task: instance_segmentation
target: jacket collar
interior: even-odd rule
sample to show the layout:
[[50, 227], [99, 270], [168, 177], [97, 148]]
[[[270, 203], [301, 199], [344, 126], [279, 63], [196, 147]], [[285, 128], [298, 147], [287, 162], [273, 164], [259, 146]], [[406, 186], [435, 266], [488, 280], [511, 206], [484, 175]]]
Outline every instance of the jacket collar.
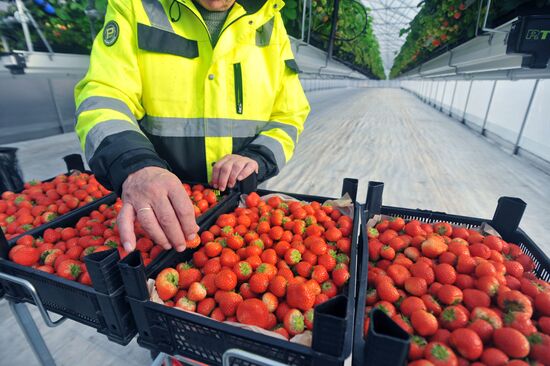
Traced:
[[236, 2], [244, 8], [247, 13], [248, 14], [252, 14], [257, 12], [264, 6], [267, 1], [268, 0], [236, 0]]

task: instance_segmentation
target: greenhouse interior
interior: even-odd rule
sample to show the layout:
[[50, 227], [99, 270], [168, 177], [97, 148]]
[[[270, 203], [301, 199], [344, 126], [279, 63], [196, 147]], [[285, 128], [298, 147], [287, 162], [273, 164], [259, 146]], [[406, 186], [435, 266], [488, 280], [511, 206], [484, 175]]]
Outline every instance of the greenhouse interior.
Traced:
[[100, 365], [417, 366], [550, 366], [550, 239], [543, 220], [550, 212], [550, 0], [2, 0], [0, 6], [0, 365]]

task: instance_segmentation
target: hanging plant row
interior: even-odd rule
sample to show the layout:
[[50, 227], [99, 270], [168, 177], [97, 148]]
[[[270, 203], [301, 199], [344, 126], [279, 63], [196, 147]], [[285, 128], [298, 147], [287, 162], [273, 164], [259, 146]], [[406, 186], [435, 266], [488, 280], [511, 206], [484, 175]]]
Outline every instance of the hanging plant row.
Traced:
[[[473, 38], [482, 27], [487, 8], [485, 0], [426, 0], [419, 3], [420, 10], [416, 17], [412, 20], [409, 27], [400, 31], [401, 36], [407, 35], [406, 41], [402, 47], [400, 52], [396, 58], [390, 74], [390, 78], [395, 78], [407, 71], [429, 60], [448, 49], [452, 48]], [[532, 12], [538, 9], [547, 8], [550, 4], [550, 0], [501, 0], [492, 3], [489, 13], [489, 26], [495, 26], [510, 18], [523, 12]]]
[[[372, 78], [381, 79], [386, 79], [378, 41], [372, 29], [372, 19], [368, 14], [368, 9], [358, 1], [350, 0], [341, 0], [337, 25], [336, 39], [334, 47], [334, 57], [346, 63], [361, 72]], [[311, 44], [326, 50], [328, 45], [332, 25], [331, 18], [333, 11], [333, 0], [312, 0], [311, 34]], [[290, 34], [298, 36], [301, 25], [301, 10], [304, 2], [298, 0], [286, 0], [282, 13], [285, 24]], [[309, 18], [305, 23], [308, 24]]]

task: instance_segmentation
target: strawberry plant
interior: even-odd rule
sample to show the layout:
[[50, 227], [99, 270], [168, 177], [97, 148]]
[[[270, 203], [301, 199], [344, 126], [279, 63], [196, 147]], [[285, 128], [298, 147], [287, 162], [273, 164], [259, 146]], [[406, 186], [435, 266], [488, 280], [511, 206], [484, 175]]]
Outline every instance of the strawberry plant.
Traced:
[[[434, 57], [448, 49], [473, 38], [479, 33], [483, 25], [484, 17], [487, 11], [486, 1], [478, 0], [424, 0], [418, 5], [422, 7], [418, 14], [411, 22], [409, 27], [401, 30], [400, 35], [407, 35], [406, 41], [395, 60], [390, 76], [394, 78]], [[489, 11], [488, 26], [494, 27], [524, 13], [540, 13], [550, 8], [550, 0], [502, 0], [497, 2], [493, 2]]]

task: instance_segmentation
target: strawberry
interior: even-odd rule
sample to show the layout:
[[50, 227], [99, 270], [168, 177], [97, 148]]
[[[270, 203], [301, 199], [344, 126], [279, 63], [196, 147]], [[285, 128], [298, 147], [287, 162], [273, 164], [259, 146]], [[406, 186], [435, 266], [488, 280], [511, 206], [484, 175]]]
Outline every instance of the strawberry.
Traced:
[[304, 332], [305, 328], [305, 322], [304, 317], [301, 312], [297, 309], [291, 309], [285, 314], [283, 322], [285, 329], [288, 331], [289, 335], [294, 335], [299, 334]]
[[342, 264], [338, 264], [335, 268], [332, 273], [332, 279], [336, 285], [336, 286], [341, 287], [349, 280], [350, 276], [350, 274], [346, 266]]
[[176, 302], [175, 307], [185, 311], [194, 312], [196, 311], [196, 303], [188, 298], [186, 297], [182, 297]]
[[251, 276], [251, 277], [249, 281], [250, 287], [253, 292], [259, 294], [263, 294], [267, 289], [269, 285], [269, 279], [267, 275], [263, 273], [256, 273]]
[[227, 317], [234, 316], [238, 308], [239, 304], [243, 302], [242, 296], [234, 292], [217, 291], [216, 295], [216, 299], [223, 314]]
[[171, 298], [177, 293], [178, 289], [179, 275], [178, 271], [172, 268], [165, 268], [158, 274], [155, 283], [157, 292], [159, 296], [163, 301], [167, 301]]
[[245, 324], [256, 326], [267, 329], [268, 325], [268, 317], [269, 313], [266, 304], [262, 301], [258, 299], [248, 299], [243, 301], [238, 305], [236, 315], [237, 313], [237, 319], [240, 323]]
[[40, 257], [40, 262], [44, 265], [48, 265], [52, 266], [57, 258], [58, 256], [62, 254], [62, 251], [58, 249], [52, 249], [42, 252], [42, 253]]
[[321, 289], [322, 293], [326, 295], [330, 298], [336, 296], [338, 290], [337, 289], [336, 285], [330, 279], [322, 284]]
[[212, 298], [206, 298], [202, 300], [197, 304], [197, 312], [205, 316], [210, 316], [210, 315], [215, 308], [216, 306], [216, 301]]
[[289, 338], [289, 334], [287, 330], [285, 329], [283, 325], [277, 325], [276, 327], [272, 329], [272, 331], [279, 334], [284, 337], [284, 338], [288, 340]]
[[313, 266], [313, 270], [311, 274], [311, 278], [321, 284], [328, 280], [329, 280], [329, 276], [328, 272], [324, 266], [320, 265]]
[[244, 261], [240, 261], [233, 267], [233, 271], [236, 275], [238, 280], [241, 281], [246, 281], [252, 276], [253, 272], [251, 265], [248, 262]]
[[75, 280], [79, 277], [82, 272], [82, 263], [78, 261], [70, 259], [67, 259], [62, 262], [59, 265], [56, 269], [57, 274], [61, 277], [70, 280]]
[[141, 252], [149, 252], [152, 248], [154, 244], [153, 243], [150, 239], [146, 238], [141, 238], [137, 240], [136, 245], [136, 250], [140, 251]]
[[286, 263], [290, 265], [294, 265], [300, 262], [301, 260], [301, 254], [297, 249], [291, 248], [286, 251], [286, 252], [284, 256]]
[[277, 275], [270, 281], [269, 286], [269, 291], [273, 293], [275, 296], [280, 297], [284, 297], [286, 293], [287, 282], [288, 283], [287, 279], [280, 275]]
[[313, 330], [314, 318], [314, 310], [315, 309], [311, 308], [304, 313], [304, 321], [305, 325], [309, 330]]
[[313, 307], [315, 300], [315, 294], [311, 290], [311, 288], [304, 283], [294, 283], [288, 285], [286, 298], [287, 302], [290, 307], [297, 308], [303, 311], [306, 311]]
[[202, 284], [199, 282], [195, 282], [190, 285], [187, 295], [188, 299], [195, 302], [198, 302], [206, 298], [207, 294], [206, 287]]
[[263, 294], [262, 299], [262, 300], [266, 306], [269, 312], [272, 313], [276, 310], [279, 304], [279, 302], [277, 298], [274, 294], [267, 292]]
[[530, 344], [530, 351], [529, 355], [531, 359], [540, 363], [544, 365], [550, 365], [550, 336], [546, 334], [535, 332], [528, 336], [527, 338]]
[[230, 291], [236, 288], [237, 282], [237, 276], [232, 270], [225, 268], [216, 274], [215, 283], [217, 288], [226, 291]]
[[179, 288], [188, 289], [193, 282], [197, 282], [201, 281], [202, 277], [201, 272], [197, 268], [193, 268], [190, 264], [184, 262], [177, 265], [176, 268], [179, 276], [178, 283]]

